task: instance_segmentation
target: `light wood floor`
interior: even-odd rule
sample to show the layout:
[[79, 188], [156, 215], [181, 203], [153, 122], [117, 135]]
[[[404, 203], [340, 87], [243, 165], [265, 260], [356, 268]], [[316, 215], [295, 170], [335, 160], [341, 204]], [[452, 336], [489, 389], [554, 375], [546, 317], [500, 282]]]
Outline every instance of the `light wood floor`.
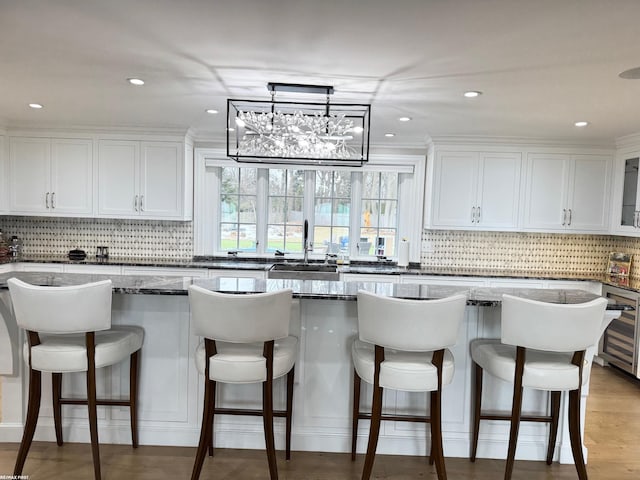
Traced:
[[[589, 449], [588, 471], [591, 480], [640, 480], [640, 383], [612, 369], [594, 366], [588, 407], [585, 443]], [[151, 480], [166, 479], [189, 479], [196, 448], [160, 447], [141, 447], [135, 450], [125, 445], [101, 445], [103, 479]], [[36, 442], [32, 447], [27, 460], [24, 473], [32, 480], [49, 479], [81, 480], [93, 478], [90, 448], [85, 444], [67, 444], [60, 448], [53, 443]], [[286, 462], [280, 451], [277, 463], [281, 480], [355, 480], [360, 478], [363, 460], [362, 454], [356, 462], [351, 462], [347, 454], [292, 452], [292, 461]], [[269, 479], [266, 458], [263, 451], [217, 449], [215, 459], [206, 458], [201, 479], [234, 480]], [[435, 470], [424, 457], [390, 456], [379, 455], [376, 459], [372, 478], [395, 480], [436, 479]], [[475, 464], [460, 458], [446, 458], [448, 478], [453, 479], [495, 480], [503, 477], [504, 461], [479, 459]], [[543, 462], [521, 462], [517, 462], [512, 480], [577, 479], [573, 465], [547, 465]], [[0, 476], [12, 473], [18, 444], [0, 444]]]

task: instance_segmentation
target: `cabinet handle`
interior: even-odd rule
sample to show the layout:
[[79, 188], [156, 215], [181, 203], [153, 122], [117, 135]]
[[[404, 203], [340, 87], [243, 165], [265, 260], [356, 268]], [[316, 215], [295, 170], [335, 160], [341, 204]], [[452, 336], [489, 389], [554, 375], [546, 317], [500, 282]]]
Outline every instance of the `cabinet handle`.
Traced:
[[638, 228], [638, 210], [637, 210], [635, 211], [634, 212], [634, 225], [633, 223], [634, 228]]
[[140, 211], [143, 212], [144, 210], [144, 206], [143, 202], [144, 198], [144, 195], [141, 195], [140, 198], [140, 204], [139, 202], [140, 207]]
[[471, 212], [471, 222], [474, 223], [475, 223], [475, 207], [472, 207]]
[[562, 225], [565, 226], [566, 224], [566, 216], [567, 210], [565, 209], [563, 209], [563, 220]]
[[138, 211], [138, 195], [135, 195], [134, 200], [134, 210], [137, 211]]
[[571, 225], [572, 221], [572, 209], [568, 209], [569, 215], [568, 225]]
[[50, 193], [48, 192], [46, 192], [45, 202], [47, 210], [48, 209], [50, 208], [49, 205], [49, 197]]
[[481, 215], [481, 207], [478, 206], [477, 209], [477, 223], [480, 223]]
[[53, 209], [57, 208], [55, 206], [55, 192], [52, 192], [51, 195], [51, 208]]

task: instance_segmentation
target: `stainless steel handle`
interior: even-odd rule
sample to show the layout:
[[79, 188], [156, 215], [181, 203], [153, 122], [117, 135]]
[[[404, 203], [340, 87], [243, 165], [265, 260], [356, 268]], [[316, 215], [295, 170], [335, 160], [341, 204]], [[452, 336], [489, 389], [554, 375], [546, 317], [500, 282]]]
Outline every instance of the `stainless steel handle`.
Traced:
[[472, 207], [471, 212], [471, 222], [474, 223], [475, 223], [475, 207]]
[[144, 210], [144, 205], [143, 201], [144, 199], [144, 195], [141, 195], [140, 198], [140, 204], [139, 202], [140, 207], [140, 211], [143, 212]]
[[138, 211], [138, 195], [135, 195], [134, 200], [134, 210], [137, 211]]
[[566, 216], [567, 210], [565, 209], [563, 209], [563, 220], [562, 225], [565, 226], [566, 224], [566, 220], [567, 214]]
[[636, 228], [638, 228], [638, 215], [639, 211], [637, 209], [634, 213], [634, 225], [632, 225]]
[[478, 206], [477, 209], [477, 223], [480, 223], [481, 215], [481, 207]]
[[50, 193], [48, 192], [46, 192], [45, 203], [47, 209], [51, 208], [49, 206], [49, 197]]
[[52, 192], [51, 195], [51, 208], [54, 209], [56, 208], [55, 203], [55, 192]]
[[572, 221], [572, 209], [568, 209], [569, 215], [568, 225], [571, 225]]

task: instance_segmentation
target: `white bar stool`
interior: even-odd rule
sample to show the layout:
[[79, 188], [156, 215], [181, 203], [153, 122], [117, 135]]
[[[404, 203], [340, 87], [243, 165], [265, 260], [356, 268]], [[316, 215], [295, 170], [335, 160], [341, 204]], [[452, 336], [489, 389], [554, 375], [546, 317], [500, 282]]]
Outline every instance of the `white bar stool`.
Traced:
[[[205, 373], [205, 393], [201, 433], [191, 478], [195, 480], [199, 478], [207, 450], [213, 456], [213, 423], [215, 414], [254, 415], [263, 417], [265, 440], [271, 480], [278, 478], [273, 429], [273, 416], [286, 417], [286, 459], [290, 460], [290, 455], [294, 370], [298, 347], [298, 338], [289, 335], [292, 298], [292, 290], [243, 295], [218, 293], [193, 285], [189, 289], [193, 334], [204, 337], [196, 351], [196, 365], [200, 373]], [[263, 383], [263, 410], [225, 408], [215, 408], [216, 386], [217, 382], [237, 384]], [[286, 411], [273, 411], [272, 380], [287, 375], [287, 392]]]
[[[352, 460], [355, 460], [358, 419], [371, 419], [369, 438], [362, 479], [368, 480], [371, 476], [378, 439], [381, 420], [406, 421], [431, 423], [431, 446], [430, 463], [435, 462], [439, 480], [447, 479], [443, 453], [441, 427], [441, 398], [442, 386], [451, 383], [454, 373], [454, 358], [448, 348], [456, 343], [459, 329], [465, 314], [467, 295], [458, 295], [436, 300], [410, 300], [379, 296], [360, 290], [357, 301], [359, 338], [353, 342], [352, 355], [354, 366], [354, 383], [352, 437]], [[430, 392], [430, 416], [382, 415], [383, 388], [405, 391]], [[372, 414], [367, 414], [359, 412], [361, 379], [374, 386], [373, 393]]]
[[[472, 359], [475, 364], [475, 386], [471, 462], [475, 461], [478, 441], [480, 420], [505, 420], [511, 422], [509, 444], [504, 479], [510, 480], [513, 470], [517, 439], [520, 421], [549, 422], [550, 428], [546, 462], [552, 464], [558, 427], [561, 391], [569, 391], [568, 415], [571, 447], [578, 475], [581, 480], [587, 480], [587, 474], [583, 454], [580, 421], [580, 402], [582, 385], [587, 384], [589, 367], [585, 360], [586, 349], [597, 343], [600, 336], [613, 317], [605, 315], [607, 300], [603, 298], [580, 304], [554, 304], [505, 295], [502, 300], [501, 339], [477, 339], [472, 341], [470, 346]], [[514, 385], [511, 415], [483, 413], [481, 409], [483, 371]], [[523, 387], [550, 392], [550, 415], [521, 415]]]
[[[95, 480], [101, 479], [96, 405], [125, 406], [130, 407], [132, 442], [134, 449], [138, 446], [137, 423], [137, 403], [139, 354], [145, 333], [141, 327], [123, 326], [111, 327], [112, 284], [110, 280], [75, 286], [55, 287], [34, 286], [12, 278], [7, 281], [18, 326], [26, 330], [27, 340], [24, 349], [24, 357], [29, 366], [29, 396], [26, 422], [13, 475], [21, 475], [27, 455], [32, 442], [38, 418], [41, 398], [41, 372], [52, 372], [54, 420], [57, 444], [63, 445], [61, 411], [61, 405], [66, 404], [88, 405], [89, 421]], [[116, 364], [130, 357], [130, 400], [96, 399], [96, 369]], [[62, 399], [62, 373], [87, 372], [87, 399]]]

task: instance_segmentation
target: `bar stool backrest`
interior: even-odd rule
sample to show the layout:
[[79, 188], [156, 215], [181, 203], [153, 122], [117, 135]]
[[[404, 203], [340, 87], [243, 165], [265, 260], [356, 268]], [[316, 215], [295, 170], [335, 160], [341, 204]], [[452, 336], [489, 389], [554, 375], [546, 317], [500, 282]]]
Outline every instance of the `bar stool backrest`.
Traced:
[[18, 326], [26, 330], [49, 334], [61, 334], [82, 333], [106, 330], [111, 329], [112, 281], [108, 280], [80, 285], [55, 287], [32, 285], [12, 277], [8, 282], [11, 298]]
[[571, 352], [584, 350], [598, 341], [601, 331], [607, 300], [602, 298], [579, 304], [554, 304], [526, 299], [505, 294], [502, 301], [502, 343], [545, 351], [562, 352]]
[[229, 294], [214, 292], [192, 284], [189, 288], [193, 334], [207, 338], [232, 343], [244, 343], [263, 342], [288, 337], [291, 312], [292, 290], [288, 289], [274, 292], [251, 294]]
[[364, 291], [359, 291], [357, 304], [359, 335], [360, 340], [387, 348], [409, 351], [433, 351], [452, 346], [456, 343], [460, 325], [463, 321], [467, 297], [464, 293], [437, 300], [421, 300], [401, 299], [381, 296]]

